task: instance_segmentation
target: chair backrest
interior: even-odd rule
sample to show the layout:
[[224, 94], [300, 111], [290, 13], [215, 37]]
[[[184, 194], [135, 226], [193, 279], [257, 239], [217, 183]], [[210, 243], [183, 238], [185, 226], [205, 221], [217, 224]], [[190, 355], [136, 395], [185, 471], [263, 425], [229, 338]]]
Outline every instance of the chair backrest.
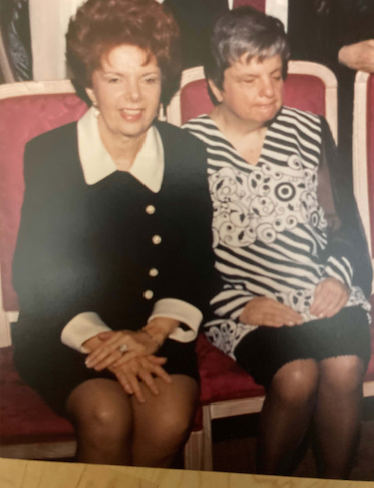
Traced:
[[[330, 126], [335, 140], [337, 140], [337, 81], [335, 75], [326, 67], [316, 63], [300, 61], [290, 61], [289, 66], [289, 74], [285, 84], [284, 104], [288, 106], [325, 116]], [[203, 67], [199, 67], [186, 70], [182, 74], [181, 88], [173, 98], [167, 110], [167, 120], [178, 126], [199, 115], [210, 112], [213, 108], [207, 89]]]
[[[360, 213], [363, 223], [373, 264], [374, 264], [373, 254], [374, 246], [374, 75], [362, 72], [358, 72], [356, 76], [354, 92], [354, 111], [353, 134], [353, 175], [354, 191]], [[373, 282], [372, 290], [374, 290], [374, 280]]]
[[87, 108], [86, 104], [76, 96], [74, 89], [70, 81], [36, 82], [15, 83], [0, 86], [0, 264], [2, 300], [0, 296], [0, 305], [2, 309], [0, 315], [0, 346], [6, 346], [10, 341], [7, 321], [16, 319], [15, 313], [18, 309], [17, 296], [13, 288], [11, 268], [20, 220], [20, 214], [24, 191], [23, 168], [23, 155], [26, 142], [42, 133], [75, 120], [82, 116]]

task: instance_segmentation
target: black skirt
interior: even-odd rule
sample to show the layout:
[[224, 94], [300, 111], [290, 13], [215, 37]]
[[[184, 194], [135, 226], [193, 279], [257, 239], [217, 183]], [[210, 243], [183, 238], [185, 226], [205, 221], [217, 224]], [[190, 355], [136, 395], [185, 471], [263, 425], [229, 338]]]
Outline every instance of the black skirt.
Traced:
[[237, 346], [234, 352], [238, 364], [246, 370], [255, 380], [259, 384], [269, 387], [276, 372], [285, 364], [298, 359], [314, 359], [318, 361], [332, 357], [347, 355], [355, 355], [362, 359], [366, 370], [371, 354], [370, 331], [367, 314], [360, 306], [344, 308], [331, 318], [310, 321], [298, 326], [290, 327], [284, 326], [279, 328], [273, 327], [259, 327], [245, 336]]
[[[66, 416], [66, 403], [71, 392], [80, 384], [87, 380], [98, 378], [112, 379], [117, 381], [115, 376], [107, 370], [99, 372], [86, 368], [84, 363], [85, 355], [61, 344], [53, 350], [49, 344], [39, 344], [39, 347], [22, 347], [22, 343], [17, 345], [17, 339], [14, 354], [14, 363], [22, 379], [37, 392], [50, 407], [59, 415]], [[195, 346], [195, 342], [183, 343], [167, 339], [156, 355], [167, 358], [167, 363], [162, 367], [171, 375], [180, 374], [188, 376], [199, 382], [199, 376]]]

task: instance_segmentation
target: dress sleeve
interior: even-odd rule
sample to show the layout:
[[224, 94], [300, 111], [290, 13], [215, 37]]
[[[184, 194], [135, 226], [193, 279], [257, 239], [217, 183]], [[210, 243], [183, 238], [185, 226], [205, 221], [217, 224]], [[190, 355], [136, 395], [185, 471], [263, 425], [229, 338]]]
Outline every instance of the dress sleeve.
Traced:
[[211, 301], [211, 305], [215, 314], [220, 317], [233, 320], [238, 320], [246, 305], [250, 301], [256, 296], [250, 291], [236, 288], [232, 283], [223, 284], [223, 288]]
[[26, 147], [24, 161], [24, 171], [25, 187], [20, 226], [13, 261], [13, 284], [19, 298], [20, 317], [15, 329], [20, 330], [25, 328], [25, 339], [26, 334], [45, 339], [50, 343], [60, 343], [60, 335], [63, 329], [70, 320], [80, 313], [94, 309], [94, 296], [93, 289], [98, 287], [97, 277], [92, 275], [94, 271], [88, 269], [85, 276], [80, 276], [75, 267], [80, 266], [84, 268], [84, 262], [75, 260], [65, 252], [67, 235], [66, 229], [74, 216], [64, 203], [70, 199], [64, 197], [63, 166], [57, 158], [64, 159], [54, 148], [55, 141], [52, 135], [31, 141]]
[[366, 296], [370, 296], [371, 291], [372, 273], [371, 262], [363, 227], [351, 186], [345, 174], [341, 169], [339, 163], [339, 156], [326, 120], [321, 117], [322, 133], [322, 147], [320, 165], [318, 173], [318, 200], [324, 210], [328, 226], [328, 243], [323, 253], [322, 258], [325, 264], [324, 273], [326, 277], [334, 277], [340, 280], [349, 288], [359, 286], [364, 292]]

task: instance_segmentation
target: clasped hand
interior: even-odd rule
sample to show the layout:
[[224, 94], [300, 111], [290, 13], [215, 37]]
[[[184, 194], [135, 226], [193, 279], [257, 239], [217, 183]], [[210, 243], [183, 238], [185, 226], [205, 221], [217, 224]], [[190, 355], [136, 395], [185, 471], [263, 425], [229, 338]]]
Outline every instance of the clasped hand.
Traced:
[[[90, 352], [86, 359], [86, 366], [94, 368], [97, 372], [106, 368], [113, 373], [128, 395], [134, 395], [139, 402], [143, 403], [145, 399], [142, 392], [139, 381], [142, 381], [150, 390], [153, 394], [158, 395], [159, 391], [154, 377], [162, 379], [166, 383], [171, 383], [171, 379], [168, 373], [161, 367], [166, 363], [167, 359], [163, 357], [156, 357], [153, 353], [157, 347], [146, 333], [127, 331], [107, 331], [99, 334], [86, 341], [83, 345]], [[124, 354], [118, 349], [121, 344], [127, 344], [129, 353]]]
[[[247, 324], [262, 326], [274, 327], [291, 326], [300, 325], [303, 321], [301, 315], [288, 306], [273, 299], [265, 297], [256, 297], [247, 303], [240, 317], [240, 321]], [[345, 285], [333, 277], [322, 280], [315, 289], [314, 300], [310, 308], [310, 313], [314, 315], [320, 319], [332, 317], [341, 310], [347, 302], [349, 297], [349, 293]]]
[[[87, 357], [85, 363], [87, 367], [100, 371], [112, 365], [117, 367], [128, 362], [135, 357], [146, 356], [154, 354], [158, 349], [158, 345], [148, 334], [141, 330], [137, 331], [124, 330], [120, 331], [110, 331], [101, 333], [96, 336], [102, 341]], [[128, 348], [125, 355], [119, 348], [124, 345]]]

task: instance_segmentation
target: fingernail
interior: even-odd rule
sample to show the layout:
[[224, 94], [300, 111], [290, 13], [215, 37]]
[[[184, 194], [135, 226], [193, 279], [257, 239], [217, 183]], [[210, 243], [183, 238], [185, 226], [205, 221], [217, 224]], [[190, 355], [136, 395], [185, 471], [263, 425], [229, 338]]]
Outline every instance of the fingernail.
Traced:
[[293, 322], [289, 322], [289, 326], [294, 326], [295, 324]]
[[322, 313], [317, 317], [320, 319], [322, 319], [324, 316], [324, 314]]

